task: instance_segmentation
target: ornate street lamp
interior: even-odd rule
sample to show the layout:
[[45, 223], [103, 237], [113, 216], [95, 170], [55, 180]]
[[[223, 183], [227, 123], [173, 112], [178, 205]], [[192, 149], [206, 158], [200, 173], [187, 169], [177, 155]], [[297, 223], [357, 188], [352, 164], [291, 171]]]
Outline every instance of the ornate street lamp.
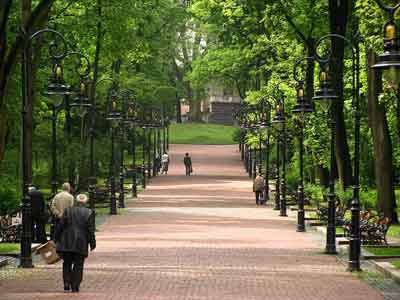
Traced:
[[166, 142], [167, 152], [169, 151], [170, 143], [170, 123], [171, 123], [168, 115], [167, 114], [165, 122], [166, 124], [166, 138], [167, 138]]
[[146, 158], [147, 140], [146, 136], [147, 120], [146, 114], [148, 113], [147, 111], [147, 107], [143, 104], [141, 105], [140, 106], [140, 110], [138, 115], [140, 121], [140, 125], [142, 129], [142, 134], [143, 138], [142, 139], [142, 162], [141, 166], [142, 176], [142, 186], [145, 190], [146, 186]]
[[[91, 68], [90, 62], [88, 57], [83, 54], [79, 52], [70, 52], [68, 55], [78, 56], [79, 62], [76, 68], [76, 71], [79, 76], [79, 81], [78, 85], [75, 89], [75, 95], [69, 105], [71, 113], [76, 113], [80, 118], [84, 118], [86, 114], [90, 113], [90, 117], [89, 121], [90, 125], [89, 132], [89, 136], [93, 135], [92, 134], [92, 119], [94, 118], [95, 110], [94, 103], [91, 102], [89, 98], [89, 76]], [[91, 211], [92, 209], [93, 216], [95, 216], [95, 201], [94, 197], [95, 187], [95, 179], [93, 161], [92, 143], [90, 143], [90, 161], [88, 187], [89, 197], [89, 204]], [[95, 217], [90, 220], [93, 222], [93, 226], [95, 226]], [[83, 71], [82, 69], [82, 59], [85, 62]]]
[[161, 110], [154, 106], [153, 111], [153, 117], [152, 115], [153, 121], [153, 176], [157, 176], [158, 174], [159, 166], [161, 162], [161, 154], [159, 151], [158, 143], [159, 129], [161, 128], [162, 124], [162, 114]]
[[298, 78], [297, 73], [297, 67], [305, 60], [312, 60], [315, 58], [307, 57], [302, 59], [301, 59], [295, 64], [294, 69], [294, 78], [297, 82], [296, 91], [297, 98], [297, 102], [295, 106], [292, 110], [294, 114], [298, 115], [300, 133], [299, 136], [299, 156], [300, 180], [298, 186], [298, 202], [297, 225], [297, 232], [305, 232], [305, 222], [304, 199], [304, 130], [306, 115], [314, 111], [312, 106], [308, 99], [305, 95], [304, 85], [304, 81]]
[[384, 53], [379, 56], [376, 64], [370, 67], [384, 72], [382, 73], [392, 86], [400, 84], [400, 76], [399, 72], [400, 66], [400, 42], [398, 34], [398, 27], [395, 21], [395, 15], [400, 7], [400, 3], [393, 7], [391, 7], [383, 3], [379, 0], [376, 0], [377, 3], [383, 11], [385, 11], [389, 16], [389, 20], [384, 26]]
[[325, 253], [330, 254], [337, 254], [336, 247], [336, 209], [335, 178], [333, 173], [335, 161], [335, 128], [334, 107], [333, 103], [338, 100], [338, 97], [333, 89], [332, 90], [327, 65], [328, 61], [319, 58], [320, 64], [319, 82], [320, 84], [319, 89], [313, 99], [316, 103], [320, 103], [324, 111], [330, 111], [331, 144], [330, 150], [330, 168], [329, 191], [327, 195], [328, 199], [328, 215], [327, 236]]
[[[153, 108], [149, 106], [147, 106], [146, 108], [145, 106], [144, 123], [144, 128], [146, 143], [146, 150], [147, 162], [146, 166], [147, 178], [150, 180], [152, 176], [151, 169], [151, 140], [151, 130], [153, 126], [152, 121], [153, 123]], [[147, 130], [147, 135], [146, 133]]]
[[[359, 39], [358, 35], [352, 42], [341, 35], [337, 34], [328, 34], [318, 41], [316, 49], [327, 39], [339, 39], [346, 43], [346, 45], [350, 47], [352, 56], [352, 101], [354, 120], [354, 134], [355, 138], [354, 149], [354, 163], [353, 186], [353, 198], [351, 202], [351, 226], [349, 242], [349, 260], [348, 271], [360, 271], [360, 254], [361, 250], [360, 231], [360, 203], [359, 194], [360, 186], [359, 182], [360, 157], [360, 123], [361, 115], [359, 102], [360, 84], [359, 72], [360, 68], [360, 62]], [[329, 76], [325, 67], [327, 62], [332, 58], [329, 52], [328, 59], [324, 59], [317, 55], [317, 59], [322, 66], [320, 74], [321, 91], [312, 99], [326, 101], [331, 107], [331, 163], [330, 180], [328, 198], [328, 218], [326, 253], [336, 254], [336, 227], [335, 205], [336, 197], [334, 187], [334, 178], [333, 174], [334, 160], [335, 124], [332, 105], [338, 98], [330, 87]], [[380, 62], [382, 63], [378, 68], [385, 69], [383, 57]]]
[[66, 85], [64, 80], [63, 73], [62, 59], [63, 59], [69, 54], [65, 54], [62, 58], [53, 58], [53, 63], [52, 72], [49, 83], [47, 86], [47, 88], [43, 94], [46, 96], [46, 101], [49, 105], [51, 109], [52, 113], [51, 119], [52, 125], [52, 160], [51, 185], [52, 195], [55, 195], [57, 192], [58, 182], [57, 177], [57, 117], [58, 113], [64, 105], [65, 97], [71, 94], [70, 86]]
[[132, 155], [132, 196], [136, 198], [137, 196], [137, 177], [136, 154], [136, 127], [138, 126], [139, 122], [139, 118], [138, 114], [139, 110], [138, 105], [134, 97], [132, 97], [126, 104], [126, 109], [127, 113], [126, 117], [126, 121], [131, 131]]
[[247, 123], [246, 125], [247, 120], [246, 115], [247, 110], [247, 106], [244, 104], [242, 104], [239, 111], [237, 115], [238, 123], [239, 124], [241, 133], [242, 151], [241, 156], [242, 154], [242, 158], [246, 172], [248, 171], [248, 148], [246, 143], [245, 140], [247, 128]]
[[[275, 114], [274, 118], [272, 122], [276, 127], [278, 132], [278, 142], [277, 140], [278, 153], [279, 155], [279, 145], [280, 143], [282, 146], [282, 175], [280, 179], [280, 196], [279, 200], [280, 216], [285, 217], [287, 216], [286, 205], [286, 181], [285, 183], [286, 175], [286, 123], [285, 108], [284, 103], [285, 105], [285, 99], [282, 92], [279, 91], [280, 95], [276, 102], [276, 107]], [[278, 178], [279, 176], [279, 156], [278, 154], [277, 158], [278, 162]], [[279, 186], [278, 185], [277, 190], [278, 193]]]
[[[264, 193], [265, 201], [269, 201], [269, 154], [270, 138], [271, 116], [271, 105], [266, 98], [262, 98], [258, 104], [259, 118], [258, 116], [260, 130], [264, 129], [266, 130], [265, 153], [265, 188]], [[260, 159], [260, 160], [262, 164], [262, 159]]]
[[119, 123], [122, 119], [122, 102], [118, 101], [117, 95], [116, 86], [114, 86], [108, 91], [107, 108], [106, 120], [110, 121], [111, 145], [111, 155], [109, 171], [110, 198], [110, 214], [113, 215], [117, 214], [117, 205], [115, 179], [115, 146], [115, 130]]
[[[29, 36], [23, 33], [23, 48], [21, 68], [22, 74], [22, 91], [21, 112], [22, 116], [21, 137], [21, 148], [22, 202], [21, 210], [22, 214], [22, 230], [20, 250], [20, 267], [27, 268], [32, 268], [32, 253], [31, 251], [32, 237], [31, 200], [28, 193], [28, 187], [30, 183], [31, 163], [29, 159], [29, 154], [32, 150], [27, 142], [28, 136], [27, 131], [28, 117], [28, 110], [32, 103], [32, 95], [31, 90], [33, 86], [31, 74], [32, 72], [32, 61], [31, 52], [32, 42], [46, 34], [53, 35], [54, 39], [50, 44], [50, 57], [53, 62], [52, 75], [50, 82], [55, 85], [49, 85], [48, 92], [53, 92], [57, 96], [56, 92], [65, 93], [69, 92], [68, 86], [64, 84], [62, 74], [63, 73], [62, 66], [56, 63], [61, 61], [67, 53], [68, 49], [67, 43], [61, 33], [51, 29], [44, 29], [36, 32]], [[55, 172], [55, 160], [53, 160], [53, 169], [52, 182], [55, 183], [56, 179]], [[61, 41], [62, 47], [59, 47], [57, 41]]]

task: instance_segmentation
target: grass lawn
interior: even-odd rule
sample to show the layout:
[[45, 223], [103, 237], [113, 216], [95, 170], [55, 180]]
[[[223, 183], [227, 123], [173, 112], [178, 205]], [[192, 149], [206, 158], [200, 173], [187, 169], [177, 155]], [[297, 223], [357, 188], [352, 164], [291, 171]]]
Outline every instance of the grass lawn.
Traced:
[[391, 264], [393, 265], [398, 269], [400, 269], [400, 261], [392, 261]]
[[194, 123], [185, 123], [181, 124], [172, 124], [170, 128], [170, 143], [175, 144], [200, 144], [223, 145], [234, 144], [237, 143], [233, 141], [233, 137], [235, 130], [235, 126], [229, 126], [212, 124]]
[[336, 227], [336, 234], [344, 234], [344, 229], [341, 227]]
[[18, 243], [0, 243], [0, 256], [1, 254], [10, 253], [18, 253], [20, 250], [20, 244]]
[[364, 249], [369, 252], [375, 255], [380, 256], [389, 256], [400, 255], [400, 248], [394, 248], [376, 247], [365, 247]]
[[391, 225], [387, 234], [389, 236], [387, 237], [392, 237], [400, 239], [400, 225]]

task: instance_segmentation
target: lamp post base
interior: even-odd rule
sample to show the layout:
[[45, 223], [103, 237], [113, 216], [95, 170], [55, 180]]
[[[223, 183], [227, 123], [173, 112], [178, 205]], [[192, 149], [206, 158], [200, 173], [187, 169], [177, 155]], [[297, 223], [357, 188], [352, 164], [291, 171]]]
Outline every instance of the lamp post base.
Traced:
[[339, 253], [336, 251], [336, 247], [335, 245], [333, 246], [329, 246], [329, 247], [327, 246], [324, 253], [327, 254], [332, 255], [336, 255]]
[[30, 258], [21, 258], [20, 261], [20, 263], [18, 267], [21, 268], [32, 268], [34, 267], [32, 261], [32, 259]]
[[349, 261], [349, 265], [348, 266], [347, 271], [352, 272], [361, 272], [362, 270], [360, 266], [360, 262], [358, 261]]
[[300, 232], [304, 232], [306, 231], [305, 226], [305, 218], [304, 210], [299, 209], [298, 211], [297, 218], [298, 219], [297, 230], [295, 231]]

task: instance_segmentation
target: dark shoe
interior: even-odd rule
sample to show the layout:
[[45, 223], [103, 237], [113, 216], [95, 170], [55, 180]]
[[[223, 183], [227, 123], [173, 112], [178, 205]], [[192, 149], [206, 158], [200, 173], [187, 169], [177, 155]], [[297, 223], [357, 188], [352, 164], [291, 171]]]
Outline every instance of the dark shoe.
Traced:
[[79, 291], [79, 287], [73, 287], [72, 289], [72, 293], [78, 293]]
[[70, 285], [64, 285], [64, 291], [66, 292], [70, 291], [71, 287], [70, 289]]

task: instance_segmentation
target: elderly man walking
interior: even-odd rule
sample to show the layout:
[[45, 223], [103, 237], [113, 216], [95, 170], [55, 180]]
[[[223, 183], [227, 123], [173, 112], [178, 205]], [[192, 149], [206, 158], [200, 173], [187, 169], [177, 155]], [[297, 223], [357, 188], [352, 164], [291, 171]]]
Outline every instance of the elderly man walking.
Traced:
[[51, 206], [51, 211], [55, 217], [60, 218], [61, 218], [65, 209], [74, 205], [74, 198], [72, 194], [70, 193], [71, 189], [70, 184], [67, 182], [62, 185], [62, 191], [56, 194], [52, 201]]
[[94, 218], [93, 212], [89, 209], [85, 207], [88, 197], [82, 193], [77, 196], [77, 205], [73, 207], [69, 207], [65, 209], [56, 232], [56, 251], [63, 260], [63, 273], [64, 291], [66, 292], [71, 291], [75, 293], [79, 291], [83, 276], [84, 261], [88, 254], [88, 245], [91, 251], [96, 248], [95, 229], [93, 225], [92, 218]]
[[74, 198], [72, 194], [70, 193], [71, 189], [71, 185], [67, 182], [62, 185], [62, 191], [56, 194], [51, 203], [50, 209], [52, 213], [53, 217], [53, 222], [54, 224], [51, 230], [51, 238], [54, 239], [54, 234], [56, 230], [57, 232], [57, 227], [65, 209], [74, 205]]
[[260, 197], [264, 191], [265, 185], [264, 177], [260, 175], [260, 171], [259, 174], [255, 179], [253, 185], [253, 192], [255, 193], [256, 201], [256, 205], [261, 205], [262, 203]]

